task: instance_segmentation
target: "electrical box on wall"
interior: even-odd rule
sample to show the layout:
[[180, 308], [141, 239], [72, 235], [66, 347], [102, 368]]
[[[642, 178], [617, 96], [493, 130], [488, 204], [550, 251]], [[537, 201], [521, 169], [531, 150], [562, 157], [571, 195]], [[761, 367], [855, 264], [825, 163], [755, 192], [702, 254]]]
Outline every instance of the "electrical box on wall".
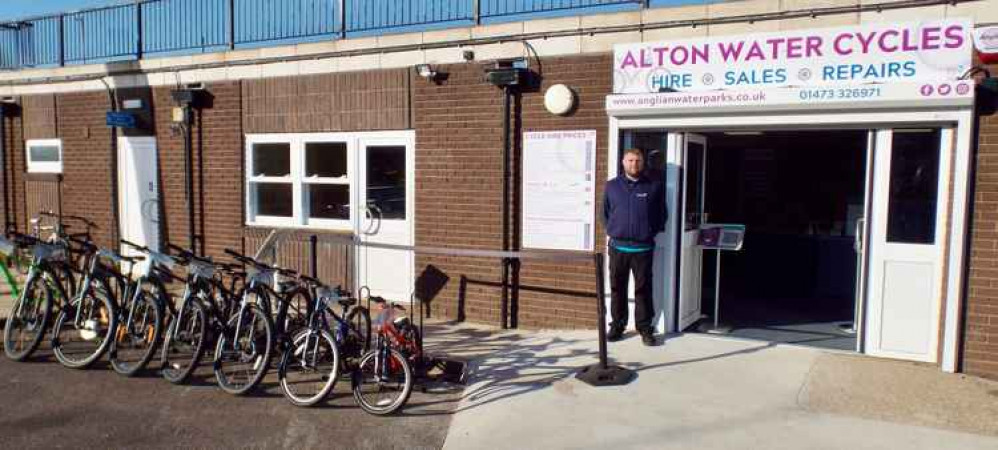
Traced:
[[529, 71], [529, 61], [523, 58], [516, 58], [512, 59], [504, 59], [496, 60], [493, 67], [489, 67], [485, 69], [485, 80], [489, 83], [498, 86], [516, 86], [526, 84]]

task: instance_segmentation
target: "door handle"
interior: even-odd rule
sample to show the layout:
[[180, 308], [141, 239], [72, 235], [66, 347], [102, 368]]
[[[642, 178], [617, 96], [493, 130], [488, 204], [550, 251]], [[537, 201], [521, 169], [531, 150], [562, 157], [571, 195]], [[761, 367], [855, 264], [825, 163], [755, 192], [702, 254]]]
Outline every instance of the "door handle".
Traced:
[[369, 220], [369, 224], [362, 233], [366, 235], [373, 235], [378, 233], [381, 223], [381, 216], [382, 214], [380, 208], [373, 204], [369, 204], [365, 206], [365, 215]]
[[854, 230], [854, 251], [857, 253], [863, 253], [863, 231], [865, 228], [865, 218], [858, 218]]

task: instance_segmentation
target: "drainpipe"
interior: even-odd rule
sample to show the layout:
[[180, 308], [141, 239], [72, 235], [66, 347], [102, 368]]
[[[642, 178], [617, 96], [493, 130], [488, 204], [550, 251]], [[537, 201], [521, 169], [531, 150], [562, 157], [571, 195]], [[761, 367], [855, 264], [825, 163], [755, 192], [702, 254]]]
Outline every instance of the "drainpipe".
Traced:
[[[502, 198], [502, 249], [505, 253], [510, 250], [510, 214], [509, 187], [511, 176], [510, 160], [511, 148], [511, 122], [510, 118], [511, 100], [511, 86], [506, 85], [502, 87], [504, 100], [503, 107], [503, 175]], [[509, 325], [509, 284], [511, 259], [505, 256], [502, 260], [502, 281], [501, 300], [502, 328], [507, 329]]]
[[[110, 127], [111, 176], [111, 196], [110, 200], [113, 223], [110, 232], [111, 241], [110, 246], [117, 249], [120, 238], [120, 219], [118, 197], [118, 180], [119, 174], [118, 159], [117, 136], [118, 132], [117, 127]], [[105, 85], [112, 111], [117, 112], [118, 107], [114, 91], [109, 85], [105, 79], [101, 77], [100, 81]]]
[[198, 254], [195, 236], [194, 204], [193, 193], [193, 172], [191, 115], [192, 110], [189, 103], [183, 106], [184, 121], [181, 126], [184, 134], [185, 182], [185, 187], [188, 227], [188, 242], [190, 250], [193, 254]]
[[8, 159], [6, 153], [6, 126], [5, 105], [0, 103], [0, 165], [2, 165], [3, 181], [4, 222], [4, 232], [11, 230], [12, 226], [10, 218], [10, 199], [9, 188], [10, 184], [9, 169], [12, 165], [8, 164]]

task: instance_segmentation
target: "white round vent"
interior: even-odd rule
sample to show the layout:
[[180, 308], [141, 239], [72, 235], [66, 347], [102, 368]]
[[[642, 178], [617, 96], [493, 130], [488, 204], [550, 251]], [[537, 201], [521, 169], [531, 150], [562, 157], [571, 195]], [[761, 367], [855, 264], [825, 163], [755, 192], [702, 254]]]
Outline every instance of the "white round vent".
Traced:
[[563, 115], [571, 111], [575, 104], [575, 94], [570, 88], [563, 84], [552, 85], [546, 92], [544, 104], [547, 110], [551, 113], [557, 115]]

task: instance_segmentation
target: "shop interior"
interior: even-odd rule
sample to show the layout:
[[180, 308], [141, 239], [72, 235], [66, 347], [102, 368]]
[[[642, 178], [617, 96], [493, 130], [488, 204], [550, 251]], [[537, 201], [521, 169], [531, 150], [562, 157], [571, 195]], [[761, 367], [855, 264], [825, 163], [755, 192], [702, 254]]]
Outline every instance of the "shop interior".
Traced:
[[[707, 222], [743, 224], [746, 230], [742, 250], [722, 252], [720, 322], [728, 327], [732, 336], [845, 350], [856, 350], [856, 336], [853, 324], [856, 302], [858, 255], [854, 247], [858, 221], [863, 217], [868, 133], [864, 130], [836, 130], [832, 131], [755, 131], [702, 133], [707, 139], [704, 210]], [[716, 250], [704, 250], [702, 273], [702, 303], [704, 316], [714, 317]], [[713, 325], [712, 319], [703, 319], [697, 327], [703, 331]]]

